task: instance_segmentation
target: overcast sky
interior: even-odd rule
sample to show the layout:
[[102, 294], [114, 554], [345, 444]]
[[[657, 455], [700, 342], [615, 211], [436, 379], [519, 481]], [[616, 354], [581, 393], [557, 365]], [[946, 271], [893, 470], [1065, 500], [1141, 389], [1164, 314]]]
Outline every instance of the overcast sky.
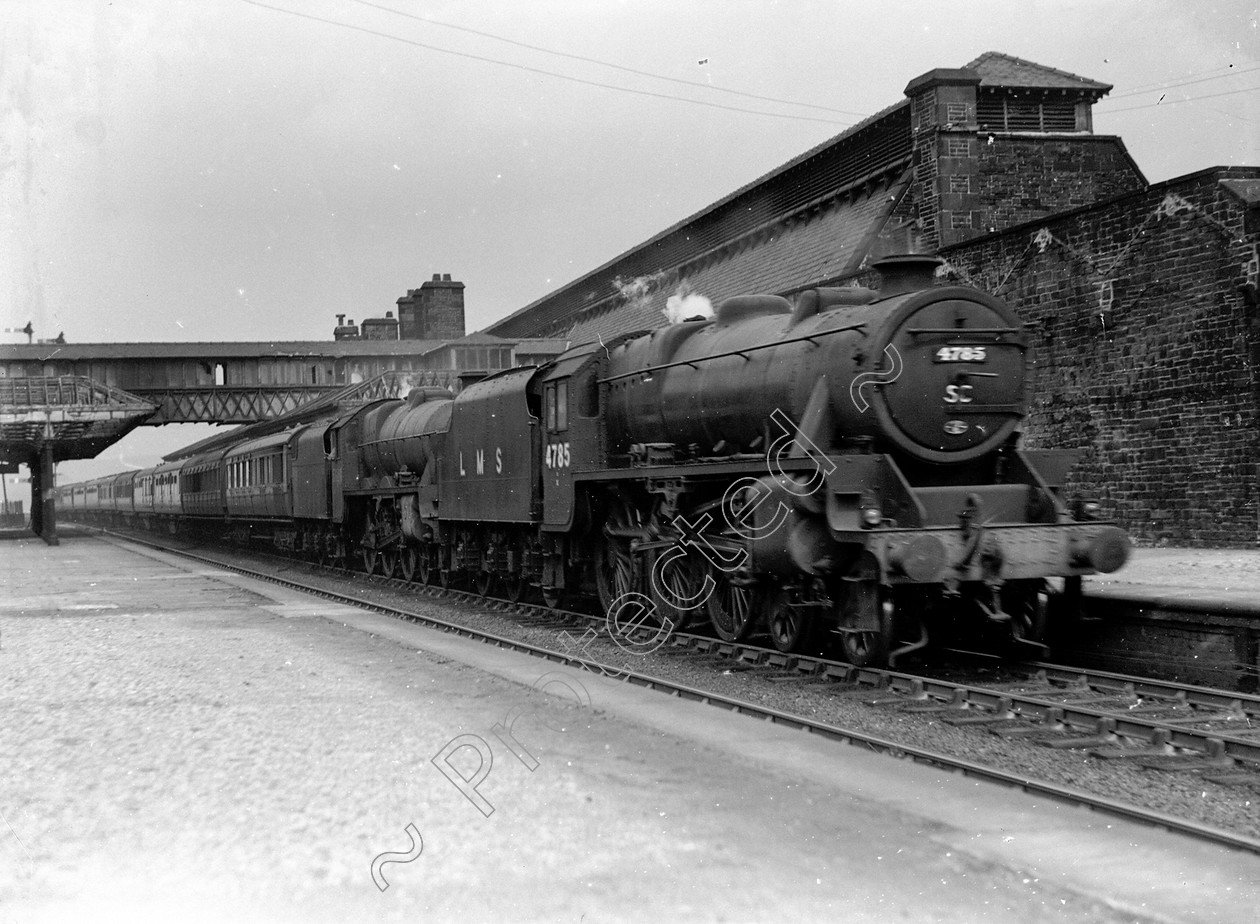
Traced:
[[1, 0], [0, 208], [4, 219], [0, 266], [0, 328], [34, 323], [37, 339], [64, 333], [71, 342], [330, 339], [335, 313], [382, 317], [400, 295], [440, 272], [465, 282], [469, 331], [480, 329], [595, 267], [900, 98], [909, 80], [934, 67], [960, 67], [987, 50], [1003, 52], [1115, 85], [1095, 111], [1095, 132], [1118, 135], [1153, 183], [1216, 165], [1260, 164], [1260, 44], [1255, 2], [1072, 0], [881, 2], [838, 0], [530, 0], [455, 2], [416, 0]]

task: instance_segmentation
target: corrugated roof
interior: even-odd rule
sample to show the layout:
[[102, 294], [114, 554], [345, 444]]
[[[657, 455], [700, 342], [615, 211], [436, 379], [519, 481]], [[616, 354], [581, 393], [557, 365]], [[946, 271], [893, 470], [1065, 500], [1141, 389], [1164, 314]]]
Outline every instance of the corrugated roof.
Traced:
[[1099, 97], [1110, 91], [1112, 86], [1061, 70], [1032, 62], [1009, 55], [991, 51], [981, 55], [966, 65], [965, 69], [977, 71], [981, 78], [980, 87], [1038, 88], [1043, 89], [1070, 89], [1094, 91]]

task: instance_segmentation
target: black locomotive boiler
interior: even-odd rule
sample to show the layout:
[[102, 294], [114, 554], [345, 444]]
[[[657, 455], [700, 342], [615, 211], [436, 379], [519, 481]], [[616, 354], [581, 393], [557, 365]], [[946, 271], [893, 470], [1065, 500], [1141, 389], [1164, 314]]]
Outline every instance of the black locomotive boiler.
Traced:
[[[1020, 451], [1016, 432], [1024, 411], [1029, 346], [1020, 321], [1004, 303], [972, 288], [932, 286], [937, 260], [903, 256], [876, 264], [884, 280], [879, 291], [851, 287], [805, 291], [794, 303], [767, 295], [727, 300], [712, 320], [680, 324], [624, 341], [609, 351], [601, 377], [607, 457], [644, 472], [606, 498], [601, 553], [620, 593], [647, 565], [634, 562], [636, 551], [672, 539], [689, 547], [669, 599], [704, 599], [715, 627], [723, 637], [736, 638], [764, 624], [777, 648], [794, 650], [829, 631], [858, 664], [887, 658], [896, 632], [917, 647], [949, 610], [1008, 625], [1017, 638], [1040, 641], [1050, 612], [1079, 606], [1081, 574], [1116, 570], [1128, 558], [1128, 538], [1114, 525], [1072, 518], [1060, 490], [1072, 453]], [[671, 584], [668, 570], [655, 571], [655, 594]], [[693, 534], [700, 524], [719, 530], [711, 539]], [[1098, 508], [1081, 502], [1081, 515]]]
[[[576, 595], [596, 596], [607, 613], [634, 598], [668, 626], [706, 620], [728, 641], [764, 630], [777, 648], [790, 652], [832, 641], [855, 663], [876, 663], [925, 644], [939, 627], [972, 617], [1021, 641], [1040, 642], [1051, 618], [1079, 607], [1082, 575], [1119, 569], [1130, 552], [1125, 533], [1095, 518], [1097, 504], [1064, 497], [1062, 487], [1074, 453], [1021, 449], [1018, 440], [1028, 384], [1029, 342], [1021, 322], [1003, 301], [970, 287], [934, 285], [935, 258], [903, 257], [880, 260], [881, 288], [817, 288], [790, 301], [774, 296], [736, 297], [719, 304], [715, 316], [574, 347], [547, 365], [508, 370], [468, 386], [457, 395], [424, 388], [255, 442], [278, 461], [251, 466], [249, 443], [212, 459], [189, 458], [180, 470], [197, 479], [198, 516], [205, 521], [209, 468], [224, 467], [220, 521], [292, 549], [422, 581], [468, 581], [485, 593], [497, 585], [515, 599], [536, 587], [553, 606]], [[257, 470], [273, 480], [272, 500], [287, 498], [287, 508], [258, 516], [239, 506]]]

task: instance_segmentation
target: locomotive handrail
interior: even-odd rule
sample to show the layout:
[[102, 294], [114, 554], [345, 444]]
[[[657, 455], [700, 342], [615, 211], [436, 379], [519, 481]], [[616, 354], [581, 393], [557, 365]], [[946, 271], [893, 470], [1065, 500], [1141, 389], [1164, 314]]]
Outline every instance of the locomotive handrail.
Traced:
[[907, 328], [906, 333], [912, 336], [924, 334], [946, 334], [959, 336], [970, 335], [989, 335], [1000, 336], [1006, 334], [1017, 334], [1021, 333], [1020, 329], [1011, 327], [983, 327], [961, 328], [951, 327], [949, 328]]
[[648, 367], [597, 380], [600, 385], [635, 375], [645, 374], [685, 365], [695, 367], [698, 363], [734, 356], [748, 358], [746, 354], [787, 344], [806, 341], [814, 341], [823, 336], [866, 328], [866, 323], [861, 323], [814, 333], [798, 337], [779, 340], [773, 342], [698, 358]]
[[944, 411], [948, 415], [971, 414], [995, 414], [1018, 413], [1022, 410], [1022, 405], [1018, 403], [995, 403], [993, 404], [978, 404], [951, 406]]

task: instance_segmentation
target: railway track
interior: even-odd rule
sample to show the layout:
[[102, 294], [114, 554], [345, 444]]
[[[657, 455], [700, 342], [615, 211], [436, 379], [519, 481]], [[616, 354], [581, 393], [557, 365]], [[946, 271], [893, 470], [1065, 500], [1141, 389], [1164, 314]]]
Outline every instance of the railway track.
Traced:
[[[862, 692], [867, 705], [913, 714], [931, 714], [945, 724], [1043, 744], [1050, 749], [1082, 751], [1100, 760], [1130, 762], [1155, 770], [1197, 774], [1214, 783], [1260, 789], [1260, 697], [1104, 672], [1032, 662], [1009, 666], [1028, 676], [987, 686], [893, 670], [854, 666], [821, 657], [787, 654], [748, 643], [733, 643], [694, 633], [674, 632], [654, 653], [661, 656], [705, 659], [729, 672], [747, 672], [776, 681], [826, 684]], [[917, 761], [1260, 855], [1260, 840], [1244, 834], [973, 761], [684, 684], [590, 656], [582, 640], [608, 636], [605, 618], [528, 603], [489, 598], [475, 591], [439, 587], [320, 566], [331, 575], [358, 577], [369, 588], [404, 590], [448, 603], [464, 602], [523, 620], [532, 627], [559, 631], [562, 649], [542, 646], [316, 584], [131, 535], [104, 531], [109, 535], [272, 583], [659, 691], [771, 721], [834, 740]]]

